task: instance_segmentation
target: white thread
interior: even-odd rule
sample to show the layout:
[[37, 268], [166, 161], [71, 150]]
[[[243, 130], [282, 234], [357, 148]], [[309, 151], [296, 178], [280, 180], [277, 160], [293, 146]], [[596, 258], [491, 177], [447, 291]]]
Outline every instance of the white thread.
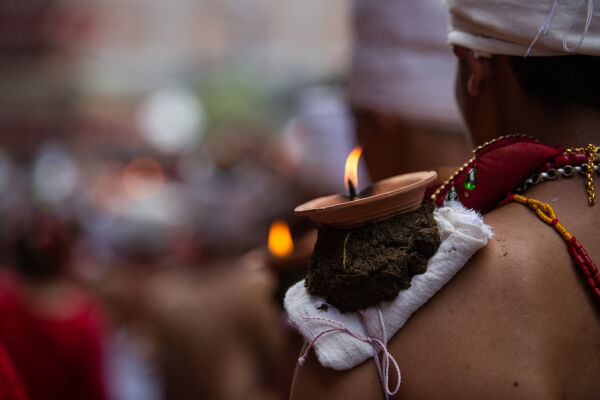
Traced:
[[526, 51], [523, 57], [526, 58], [530, 53], [533, 47], [538, 40], [541, 35], [547, 33], [549, 29], [550, 25], [555, 13], [556, 9], [558, 5], [558, 0], [553, 0], [553, 4], [550, 13], [547, 18], [545, 22], [539, 27], [536, 35]]
[[[388, 400], [390, 395], [395, 395], [399, 389], [401, 382], [401, 374], [398, 367], [397, 370], [398, 382], [394, 391], [389, 390], [389, 357], [387, 356], [391, 354], [385, 349], [385, 356], [383, 359], [383, 368], [381, 365], [376, 347], [372, 345], [373, 353], [373, 357], [375, 361], [379, 376], [381, 381], [385, 399]], [[387, 334], [383, 317], [380, 307], [376, 306], [382, 337], [382, 343], [386, 344], [388, 343]], [[359, 317], [368, 334], [372, 336], [372, 333], [368, 331], [368, 325], [364, 322], [364, 313], [359, 312]]]
[[[578, 16], [581, 8], [586, 1], [586, 0], [581, 0], [571, 18], [563, 35], [563, 43], [562, 43], [564, 51], [571, 53], [580, 48], [587, 35], [593, 17], [594, 7], [593, 0], [587, 0], [588, 6], [587, 9], [586, 22], [583, 30], [575, 46], [569, 48], [568, 41], [568, 36], [571, 31], [572, 27]], [[533, 47], [539, 39], [541, 35], [547, 34], [552, 20], [555, 14], [558, 4], [558, 0], [553, 0], [553, 4], [550, 12], [545, 22], [539, 28], [536, 35], [523, 56], [524, 58], [528, 57]]]
[[[384, 377], [383, 372], [385, 370], [385, 366], [383, 370], [382, 369], [376, 346], [372, 346], [373, 359], [375, 363], [382, 387], [383, 392], [385, 400], [389, 400], [389, 390], [387, 389], [388, 385], [389, 377]], [[369, 326], [365, 322], [364, 316], [363, 312], [359, 311], [358, 314], [360, 320], [365, 330], [368, 335], [372, 335], [372, 332], [369, 331]], [[382, 330], [382, 337], [386, 338], [385, 328], [382, 324], [381, 326]], [[387, 344], [387, 340], [384, 340], [383, 343]], [[378, 311], [379, 309], [378, 305], [377, 307]], [[385, 364], [385, 357], [384, 362]]]
[[[388, 400], [391, 394], [389, 390], [389, 364], [387, 358], [383, 358], [383, 368], [386, 372], [385, 380], [381, 373], [380, 377], [385, 395], [386, 400]], [[388, 341], [387, 338], [387, 334], [380, 307], [377, 305], [377, 310], [381, 329], [383, 342], [387, 345]], [[379, 359], [374, 348], [376, 362], [379, 363]]]
[[581, 1], [573, 15], [570, 20], [566, 30], [563, 35], [563, 49], [567, 52], [573, 52], [580, 48], [587, 34], [593, 15], [594, 7], [593, 0], [587, 0], [588, 4], [586, 23], [583, 31], [576, 45], [570, 48], [567, 43], [568, 38], [568, 34], [570, 33], [572, 26], [576, 19], [578, 15], [581, 8], [586, 0], [581, 0]]
[[[392, 358], [393, 361], [396, 365], [398, 381], [397, 380], [397, 385], [394, 391], [390, 391], [389, 386], [389, 357], [384, 357], [384, 368], [386, 372], [385, 381], [384, 381], [382, 376], [382, 383], [384, 387], [384, 392], [386, 393], [386, 397], [395, 395], [398, 391], [401, 385], [401, 372], [398, 367], [395, 360]], [[387, 334], [381, 308], [377, 306], [378, 315], [383, 337], [383, 341], [387, 346], [388, 341]], [[386, 354], [391, 354], [386, 350]], [[377, 362], [379, 357], [376, 357]]]
[[[310, 341], [304, 352], [298, 361], [301, 366], [305, 363], [309, 350], [319, 338], [328, 333], [338, 331], [347, 333], [358, 340], [371, 344], [373, 348], [374, 357], [377, 368], [383, 387], [386, 400], [391, 396], [395, 395], [399, 390], [401, 383], [401, 372], [398, 364], [387, 348], [387, 339], [384, 343], [379, 339], [372, 337], [364, 337], [350, 330], [343, 324], [336, 321], [324, 318], [306, 316], [302, 319], [309, 320], [315, 320], [329, 323], [337, 327], [335, 328], [327, 329], [321, 332]], [[395, 368], [398, 379], [397, 384], [393, 391], [389, 389], [389, 369], [390, 361]], [[387, 336], [380, 308], [378, 308], [384, 341]], [[381, 351], [383, 356], [384, 366], [383, 371], [380, 363], [377, 349], [377, 345]]]

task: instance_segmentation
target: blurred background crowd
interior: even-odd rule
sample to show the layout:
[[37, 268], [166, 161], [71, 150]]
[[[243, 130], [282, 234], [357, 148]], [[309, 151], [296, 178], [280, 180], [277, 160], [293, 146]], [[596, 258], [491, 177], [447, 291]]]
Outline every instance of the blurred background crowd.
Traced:
[[[352, 114], [365, 110], [350, 107], [346, 88], [352, 54], [352, 2], [348, 0], [7, 0], [0, 2], [0, 343], [12, 360], [31, 399], [55, 398], [51, 394], [64, 393], [60, 398], [139, 399], [286, 399], [301, 342], [286, 323], [280, 299], [286, 286], [299, 278], [313, 239], [308, 223], [292, 216], [293, 207], [315, 196], [344, 191], [343, 161], [358, 139]], [[282, 220], [290, 227], [296, 250], [267, 248], [270, 224]], [[360, 187], [369, 183], [362, 165]], [[365, 71], [354, 71], [362, 81]]]
[[[126, 399], [186, 399], [285, 398], [298, 350], [276, 298], [278, 278], [264, 263], [270, 223], [284, 218], [296, 236], [309, 227], [291, 216], [293, 207], [308, 198], [343, 188], [343, 161], [353, 144], [340, 84], [349, 50], [348, 1], [197, 0], [10, 0], [0, 3], [0, 187], [0, 341], [18, 369], [32, 399], [49, 398], [77, 380], [99, 394], [97, 398]], [[71, 398], [89, 398], [84, 389], [70, 388]], [[321, 137], [325, 123], [334, 125], [333, 135]], [[52, 371], [67, 364], [76, 371]]]

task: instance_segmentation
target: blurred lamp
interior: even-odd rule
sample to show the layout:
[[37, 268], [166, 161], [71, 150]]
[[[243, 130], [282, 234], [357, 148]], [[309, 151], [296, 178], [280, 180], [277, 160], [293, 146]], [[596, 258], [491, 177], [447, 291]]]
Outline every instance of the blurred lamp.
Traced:
[[293, 252], [294, 248], [292, 237], [287, 223], [281, 220], [277, 220], [272, 223], [269, 233], [268, 242], [268, 247], [271, 254], [276, 257], [285, 257], [289, 255]]

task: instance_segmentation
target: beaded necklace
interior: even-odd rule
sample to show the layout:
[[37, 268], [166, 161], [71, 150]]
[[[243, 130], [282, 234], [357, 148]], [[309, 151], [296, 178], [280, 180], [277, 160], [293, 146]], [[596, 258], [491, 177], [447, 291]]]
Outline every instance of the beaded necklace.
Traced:
[[[454, 202], [459, 202], [468, 207], [483, 212], [510, 202], [522, 204], [533, 210], [542, 221], [552, 226], [566, 242], [568, 251], [596, 302], [600, 307], [600, 277], [598, 269], [581, 244], [559, 221], [553, 209], [549, 204], [520, 195], [533, 185], [560, 177], [570, 177], [577, 173], [585, 175], [585, 184], [589, 206], [595, 206], [595, 195], [593, 181], [594, 172], [599, 172], [600, 166], [597, 162], [600, 147], [590, 144], [584, 148], [565, 149], [561, 146], [548, 146], [531, 137], [520, 135], [511, 135], [497, 138], [474, 149], [474, 156], [458, 170], [431, 195], [431, 199], [437, 206], [448, 205]], [[478, 190], [481, 186], [484, 190]]]
[[[595, 203], [595, 196], [593, 184], [593, 175], [592, 171], [600, 175], [600, 167], [598, 155], [600, 148], [589, 144], [587, 148], [566, 149], [564, 154], [560, 155], [555, 158], [554, 163], [548, 162], [544, 163], [537, 172], [533, 174], [514, 190], [515, 193], [521, 194], [531, 187], [537, 184], [562, 177], [571, 177], [576, 174], [584, 175], [586, 180], [586, 190], [588, 193], [588, 204], [592, 207]], [[588, 154], [591, 154], [591, 158]]]
[[600, 276], [597, 267], [579, 241], [571, 234], [567, 230], [559, 221], [553, 209], [549, 204], [545, 203], [518, 195], [510, 193], [507, 197], [507, 202], [513, 201], [527, 206], [533, 210], [541, 220], [550, 225], [560, 234], [567, 244], [568, 252], [575, 263], [592, 294], [598, 306], [600, 307]]
[[431, 195], [431, 199], [438, 206], [454, 202], [460, 202], [466, 207], [484, 213], [493, 209], [506, 197], [506, 193], [513, 191], [543, 164], [564, 153], [566, 149], [562, 146], [549, 146], [541, 143], [533, 137], [521, 135], [507, 135], [487, 142], [473, 150], [474, 155]]
[[[555, 147], [543, 145], [534, 137], [523, 135], [505, 135], [484, 143], [473, 150], [474, 156], [464, 164], [441, 185], [431, 196], [431, 200], [441, 205], [439, 199], [441, 194], [445, 194], [444, 202], [459, 201], [467, 206], [471, 204], [460, 197], [469, 198], [477, 185], [477, 178], [479, 174], [476, 167], [479, 156], [492, 147], [505, 144], [509, 141], [516, 143], [524, 143], [531, 142], [540, 147], [546, 148], [547, 151], [541, 154], [528, 154], [537, 160], [541, 159], [539, 168], [534, 168], [534, 172], [513, 187], [505, 190], [521, 194], [534, 185], [561, 177], [571, 177], [577, 173], [585, 176], [585, 182], [589, 205], [595, 205], [595, 196], [593, 184], [593, 172], [600, 174], [600, 158], [598, 154], [600, 150], [600, 146], [595, 146], [591, 144], [586, 147], [567, 149], [561, 146]], [[463, 185], [465, 190], [461, 197], [459, 187]], [[551, 149], [561, 149], [553, 155]], [[462, 185], [456, 185], [463, 178]]]

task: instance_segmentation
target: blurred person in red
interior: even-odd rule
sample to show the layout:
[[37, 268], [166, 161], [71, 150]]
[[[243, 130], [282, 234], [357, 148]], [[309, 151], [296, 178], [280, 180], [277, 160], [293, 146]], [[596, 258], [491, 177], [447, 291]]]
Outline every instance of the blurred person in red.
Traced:
[[27, 399], [22, 381], [15, 368], [14, 365], [1, 344], [0, 345], [0, 400], [25, 400]]
[[65, 277], [70, 251], [70, 239], [66, 229], [57, 219], [49, 215], [33, 214], [19, 230], [11, 244], [12, 268], [0, 268], [0, 340], [22, 379], [27, 394], [30, 399], [102, 399], [106, 397], [102, 374], [103, 363], [102, 346], [102, 320], [99, 307], [92, 297]]

